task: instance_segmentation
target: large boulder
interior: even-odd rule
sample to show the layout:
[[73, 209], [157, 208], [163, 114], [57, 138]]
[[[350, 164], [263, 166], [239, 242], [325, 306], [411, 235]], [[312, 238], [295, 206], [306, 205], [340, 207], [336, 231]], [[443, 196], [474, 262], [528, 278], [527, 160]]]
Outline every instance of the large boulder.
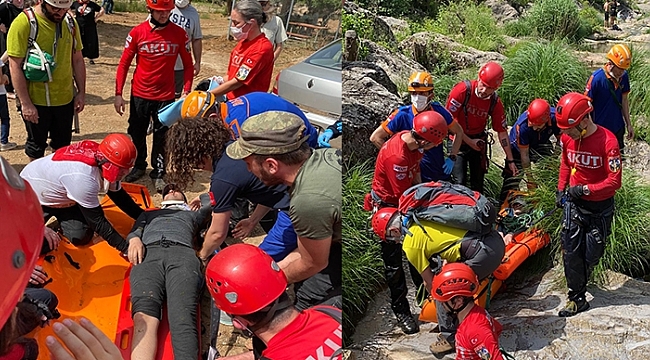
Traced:
[[392, 47], [397, 47], [397, 41], [391, 28], [383, 19], [370, 11], [362, 8], [355, 3], [350, 1], [345, 1], [344, 6], [344, 10], [346, 14], [349, 14], [359, 18], [366, 18], [371, 20], [373, 24], [372, 33], [374, 37], [370, 40], [381, 41]]
[[505, 0], [486, 0], [484, 4], [491, 9], [493, 17], [497, 20], [498, 23], [502, 24], [510, 21], [514, 21], [518, 20], [520, 15], [518, 11]]
[[377, 149], [368, 139], [376, 127], [386, 118], [390, 111], [400, 104], [397, 87], [382, 68], [370, 62], [358, 62], [344, 62], [342, 68], [342, 116], [345, 138], [343, 145], [345, 164], [352, 164], [375, 158], [377, 154]]
[[379, 16], [379, 18], [385, 22], [391, 29], [394, 35], [403, 32], [408, 31], [410, 26], [406, 20], [394, 18], [395, 17], [385, 16]]
[[397, 83], [402, 82], [406, 83], [410, 74], [416, 71], [426, 71], [424, 66], [400, 53], [395, 53], [369, 40], [361, 40], [362, 45], [368, 49], [368, 54], [365, 58], [365, 61], [374, 63], [382, 68], [387, 74], [393, 82]]
[[424, 66], [429, 69], [433, 68], [435, 64], [441, 61], [447, 61], [451, 62], [452, 70], [459, 70], [471, 67], [477, 67], [489, 61], [495, 61], [502, 62], [507, 58], [503, 55], [496, 52], [487, 52], [474, 49], [458, 43], [446, 36], [440, 34], [429, 32], [421, 32], [412, 35], [400, 42], [399, 47], [402, 52]]

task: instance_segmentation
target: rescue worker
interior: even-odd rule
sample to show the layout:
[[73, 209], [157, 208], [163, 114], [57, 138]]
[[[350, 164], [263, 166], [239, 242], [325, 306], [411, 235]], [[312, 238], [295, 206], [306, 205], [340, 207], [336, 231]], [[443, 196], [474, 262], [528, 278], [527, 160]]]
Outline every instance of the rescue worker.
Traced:
[[434, 85], [431, 75], [426, 72], [415, 72], [409, 77], [408, 88], [411, 98], [411, 104], [400, 107], [392, 112], [384, 122], [371, 134], [370, 141], [380, 148], [389, 137], [401, 131], [413, 129], [413, 118], [418, 114], [427, 111], [435, 111], [443, 117], [450, 132], [456, 135], [448, 156], [445, 160], [442, 143], [426, 151], [420, 164], [422, 180], [426, 182], [431, 181], [448, 180], [458, 153], [462, 143], [463, 129], [452, 117], [445, 107], [436, 101], [432, 101], [434, 94]]
[[484, 359], [499, 360], [503, 359], [499, 344], [499, 337], [502, 330], [501, 324], [489, 315], [486, 310], [474, 303], [473, 297], [478, 291], [479, 283], [477, 277], [469, 266], [461, 263], [452, 263], [444, 266], [440, 274], [434, 278], [432, 297], [443, 306], [444, 310], [457, 319], [460, 325], [456, 334], [456, 359], [469, 360], [480, 360]]
[[[499, 232], [493, 230], [484, 235], [426, 220], [411, 223], [406, 231], [406, 235], [402, 236], [402, 218], [397, 208], [386, 207], [379, 210], [372, 218], [373, 229], [385, 243], [395, 244], [403, 249], [410, 264], [416, 269], [423, 279], [427, 289], [432, 295], [435, 290], [436, 274], [444, 263], [451, 263], [462, 262], [470, 267], [480, 280], [486, 278], [498, 268], [505, 253], [505, 244], [510, 241], [512, 234], [502, 237]], [[441, 356], [454, 350], [456, 333], [458, 326], [455, 318], [445, 311], [441, 303], [436, 303], [437, 314], [440, 331], [437, 341], [430, 345], [430, 350], [434, 355]]]
[[586, 85], [585, 95], [589, 97], [594, 108], [593, 117], [594, 123], [611, 131], [616, 136], [621, 152], [624, 148], [624, 136], [627, 129], [627, 140], [634, 139], [634, 129], [631, 123], [628, 96], [630, 89], [630, 82], [627, 70], [630, 66], [632, 55], [629, 48], [623, 44], [615, 44], [606, 55], [608, 62], [601, 68], [593, 72]]
[[86, 140], [61, 148], [54, 153], [27, 164], [19, 175], [33, 187], [38, 197], [46, 220], [55, 215], [63, 233], [75, 246], [90, 244], [95, 232], [122, 253], [126, 253], [129, 244], [113, 227], [107, 219], [99, 202], [98, 193], [104, 190], [119, 208], [135, 220], [143, 211], [120, 185], [122, 179], [127, 175], [134, 164], [137, 154], [135, 146], [128, 135], [116, 133], [107, 135], [100, 144], [90, 140]]
[[[551, 136], [555, 136], [559, 144], [560, 131], [557, 125], [555, 114], [555, 108], [550, 107], [546, 100], [538, 98], [532, 101], [525, 112], [521, 114], [511, 129], [509, 140], [512, 154], [519, 171], [522, 168], [527, 178], [527, 185], [529, 189], [535, 188], [535, 181], [530, 171], [531, 163], [540, 160], [542, 156], [550, 156], [553, 152], [553, 146], [551, 142]], [[505, 201], [508, 191], [513, 190], [518, 190], [521, 178], [513, 175], [509, 168], [504, 168], [502, 174], [504, 180], [501, 191], [500, 202]]]
[[[425, 111], [414, 117], [412, 129], [398, 132], [381, 146], [377, 158], [370, 196], [372, 205], [366, 206], [366, 210], [375, 210], [387, 207], [397, 207], [399, 199], [403, 192], [413, 185], [421, 182], [420, 169], [419, 163], [423, 156], [423, 152], [441, 144], [447, 133], [448, 126], [442, 115], [434, 111]], [[381, 242], [381, 252], [384, 265], [384, 271], [391, 296], [391, 307], [403, 332], [407, 334], [413, 334], [419, 332], [419, 327], [410, 310], [409, 302], [406, 298], [407, 292], [407, 285], [402, 263], [402, 249], [399, 243], [391, 242]], [[422, 280], [415, 268], [410, 266], [411, 277], [417, 289], [422, 284]]]
[[564, 209], [562, 221], [561, 240], [565, 275], [569, 291], [567, 304], [559, 313], [559, 317], [568, 317], [589, 309], [589, 304], [585, 299], [587, 281], [605, 251], [607, 237], [609, 236], [614, 213], [614, 197], [616, 190], [621, 187], [622, 165], [619, 147], [615, 135], [605, 128], [594, 123], [590, 114], [594, 110], [588, 97], [581, 94], [572, 92], [565, 95], [560, 99], [556, 108], [557, 123], [562, 132], [561, 141], [563, 150], [560, 167], [556, 205]]
[[320, 305], [300, 311], [294, 307], [286, 291], [287, 279], [284, 272], [276, 262], [260, 249], [250, 244], [234, 244], [220, 251], [209, 263], [206, 270], [206, 281], [209, 292], [220, 310], [232, 316], [235, 328], [241, 330], [246, 337], [253, 337], [253, 351], [236, 357], [240, 359], [267, 359], [282, 360], [327, 358], [340, 360], [342, 356], [342, 315], [339, 309], [329, 306]]
[[[503, 68], [497, 62], [487, 62], [479, 71], [477, 80], [459, 82], [452, 90], [448, 97], [446, 107], [451, 113], [454, 119], [461, 125], [463, 132], [463, 142], [454, 165], [452, 175], [456, 183], [467, 186], [471, 189], [483, 193], [484, 187], [484, 177], [487, 172], [489, 159], [487, 154], [488, 136], [486, 129], [488, 115], [491, 119], [492, 127], [498, 135], [499, 142], [506, 156], [506, 166], [515, 176], [518, 172], [512, 154], [508, 137], [506, 119], [503, 105], [496, 92], [503, 82], [504, 74]], [[466, 180], [468, 167], [470, 176], [469, 187]]]

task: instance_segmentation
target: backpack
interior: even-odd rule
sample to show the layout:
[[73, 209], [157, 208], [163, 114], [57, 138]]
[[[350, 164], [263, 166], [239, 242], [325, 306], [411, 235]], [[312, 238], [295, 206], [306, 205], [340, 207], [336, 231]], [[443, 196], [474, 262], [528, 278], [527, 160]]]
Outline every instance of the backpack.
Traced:
[[[468, 117], [467, 106], [471, 96], [471, 82], [468, 80], [463, 80], [466, 87], [465, 96], [462, 105], [463, 110], [465, 117], [466, 125], [468, 125]], [[496, 106], [498, 99], [498, 95], [495, 91], [491, 97], [491, 101], [488, 113], [491, 117], [494, 107]]]
[[403, 223], [406, 228], [413, 222], [421, 226], [420, 220], [432, 221], [452, 227], [466, 230], [484, 235], [490, 232], [496, 219], [496, 210], [490, 201], [483, 195], [464, 186], [441, 181], [433, 181], [416, 185], [405, 191], [400, 198], [398, 210], [405, 217]]

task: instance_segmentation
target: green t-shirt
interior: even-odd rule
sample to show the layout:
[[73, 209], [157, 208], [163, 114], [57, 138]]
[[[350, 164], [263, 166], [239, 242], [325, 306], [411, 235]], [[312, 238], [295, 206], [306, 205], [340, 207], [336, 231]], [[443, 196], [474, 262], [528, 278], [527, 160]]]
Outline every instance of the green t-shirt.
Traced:
[[[412, 224], [408, 230], [413, 235], [405, 235], [402, 246], [409, 262], [421, 273], [429, 266], [429, 258], [436, 253], [440, 253], [441, 258], [446, 259], [448, 263], [457, 262], [460, 258], [460, 241], [466, 234], [467, 230], [455, 228], [429, 221], [421, 220], [423, 228], [416, 224]], [[459, 242], [441, 254], [440, 252], [455, 242]]]
[[290, 198], [290, 217], [297, 236], [317, 240], [321, 240], [331, 237], [334, 242], [341, 242], [342, 236], [341, 232], [342, 227], [341, 204], [342, 200], [341, 189], [341, 165], [342, 161], [341, 150], [337, 149], [319, 149], [313, 151], [312, 155], [302, 166], [292, 186], [289, 190]]
[[[73, 45], [72, 36], [65, 19], [60, 23], [62, 37], [58, 39], [57, 48], [55, 59], [56, 67], [52, 75], [52, 82], [48, 83], [50, 100], [50, 106], [56, 106], [65, 105], [71, 102], [73, 98], [73, 85], [72, 50]], [[30, 30], [30, 25], [27, 16], [24, 12], [19, 14], [13, 22], [7, 36], [7, 52], [9, 56], [19, 58], [26, 58], [28, 41]], [[34, 11], [38, 25], [37, 42], [42, 51], [53, 54], [54, 37], [56, 30], [56, 24], [41, 16]], [[47, 106], [45, 82], [28, 82], [27, 86], [31, 101], [36, 105]], [[82, 43], [78, 26], [75, 22], [76, 51], [81, 51]]]

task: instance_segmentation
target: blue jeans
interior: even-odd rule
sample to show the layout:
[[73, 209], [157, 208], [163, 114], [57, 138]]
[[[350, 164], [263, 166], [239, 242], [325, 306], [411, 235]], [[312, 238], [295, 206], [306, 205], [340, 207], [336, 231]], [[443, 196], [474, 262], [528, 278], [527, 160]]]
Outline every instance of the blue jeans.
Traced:
[[0, 95], [0, 144], [4, 144], [8, 143], [8, 140], [10, 128], [10, 119], [8, 107], [7, 96], [5, 95]]
[[102, 5], [103, 8], [104, 6], [106, 14], [110, 14], [113, 13], [114, 0], [103, 0]]
[[297, 237], [288, 214], [284, 211], [279, 211], [276, 222], [262, 242], [258, 247], [271, 256], [276, 262], [281, 260], [291, 252], [297, 248]]

